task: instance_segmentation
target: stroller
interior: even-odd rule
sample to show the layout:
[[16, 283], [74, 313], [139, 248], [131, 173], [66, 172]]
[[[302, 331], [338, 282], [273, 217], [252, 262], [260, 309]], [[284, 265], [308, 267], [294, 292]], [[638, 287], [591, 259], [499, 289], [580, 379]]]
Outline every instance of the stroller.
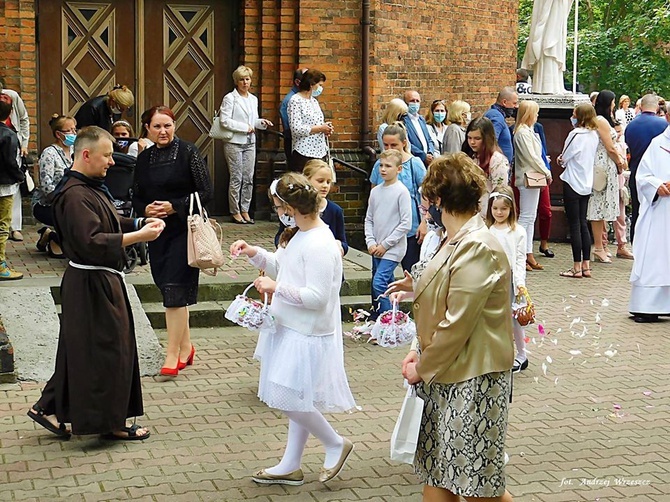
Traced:
[[[132, 196], [133, 174], [136, 163], [136, 158], [132, 156], [114, 151], [113, 156], [115, 164], [108, 169], [105, 180], [105, 184], [114, 198], [114, 204], [119, 215], [132, 218], [136, 216], [132, 204]], [[133, 270], [137, 264], [144, 265], [148, 264], [148, 248], [146, 242], [140, 242], [124, 248], [124, 272], [127, 273]]]

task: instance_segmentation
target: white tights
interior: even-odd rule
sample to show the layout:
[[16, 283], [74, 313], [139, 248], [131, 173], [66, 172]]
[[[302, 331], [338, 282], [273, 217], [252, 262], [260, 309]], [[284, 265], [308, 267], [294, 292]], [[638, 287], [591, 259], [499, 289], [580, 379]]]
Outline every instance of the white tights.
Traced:
[[516, 359], [523, 363], [527, 358], [526, 350], [525, 333], [524, 327], [520, 325], [516, 319], [513, 319], [513, 330], [516, 349]]
[[344, 444], [343, 439], [333, 428], [319, 411], [309, 412], [303, 412], [285, 411], [289, 421], [287, 444], [284, 454], [279, 464], [271, 468], [265, 470], [268, 474], [279, 475], [287, 474], [300, 468], [303, 451], [310, 433], [322, 442], [325, 448], [326, 452], [324, 468], [331, 468], [336, 465], [341, 455]]

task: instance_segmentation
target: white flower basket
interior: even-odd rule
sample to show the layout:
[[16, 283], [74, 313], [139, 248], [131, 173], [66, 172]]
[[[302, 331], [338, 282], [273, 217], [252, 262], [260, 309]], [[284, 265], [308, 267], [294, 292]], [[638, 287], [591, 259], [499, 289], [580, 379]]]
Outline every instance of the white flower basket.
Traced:
[[249, 298], [247, 294], [253, 284], [250, 284], [241, 295], [237, 295], [235, 299], [228, 308], [225, 313], [225, 318], [235, 323], [252, 331], [257, 331], [261, 329], [274, 329], [274, 318], [270, 315], [267, 303], [268, 299], [267, 294], [264, 294], [264, 302]]
[[382, 313], [377, 319], [370, 333], [371, 338], [376, 339], [379, 346], [391, 348], [398, 347], [411, 343], [416, 335], [416, 327], [414, 321], [410, 318], [408, 314], [398, 310], [398, 302], [394, 302], [392, 310]]

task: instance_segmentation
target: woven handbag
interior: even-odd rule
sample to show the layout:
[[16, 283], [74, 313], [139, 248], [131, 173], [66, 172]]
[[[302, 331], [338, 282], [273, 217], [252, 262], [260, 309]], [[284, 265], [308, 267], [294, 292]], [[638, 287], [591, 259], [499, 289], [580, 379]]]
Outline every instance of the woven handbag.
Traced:
[[[190, 195], [189, 214], [187, 221], [188, 232], [187, 233], [187, 240], [188, 262], [189, 266], [200, 269], [208, 275], [216, 275], [217, 271], [224, 263], [224, 257], [222, 249], [222, 230], [219, 224], [214, 220], [209, 218], [206, 211], [202, 206], [200, 201], [199, 194], [196, 192]], [[194, 199], [197, 204], [198, 214], [193, 214], [194, 204]], [[220, 237], [217, 237], [217, 233], [216, 228], [218, 228]]]
[[517, 295], [513, 303], [512, 302], [513, 317], [518, 321], [519, 325], [524, 326], [535, 322], [535, 307], [527, 290], [524, 290], [521, 295]]

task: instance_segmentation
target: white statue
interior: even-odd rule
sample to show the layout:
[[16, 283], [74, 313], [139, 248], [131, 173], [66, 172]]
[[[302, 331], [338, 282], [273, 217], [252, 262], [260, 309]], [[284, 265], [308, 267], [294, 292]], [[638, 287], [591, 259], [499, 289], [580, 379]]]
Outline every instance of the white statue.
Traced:
[[534, 0], [530, 32], [521, 67], [525, 69], [533, 69], [533, 94], [566, 94], [563, 76], [565, 70], [567, 29], [567, 22], [574, 0]]

